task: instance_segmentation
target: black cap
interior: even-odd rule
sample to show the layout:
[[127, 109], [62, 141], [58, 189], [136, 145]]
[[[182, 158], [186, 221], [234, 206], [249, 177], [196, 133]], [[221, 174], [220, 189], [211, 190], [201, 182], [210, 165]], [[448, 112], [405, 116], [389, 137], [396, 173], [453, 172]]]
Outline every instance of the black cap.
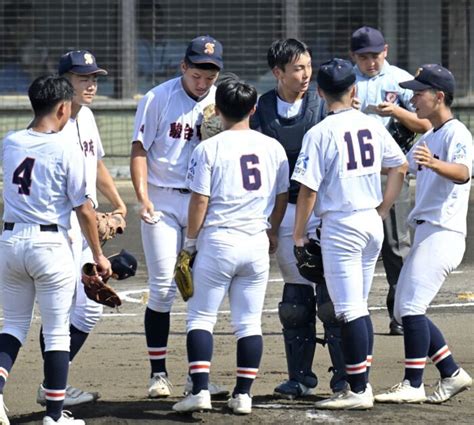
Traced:
[[416, 91], [421, 91], [432, 88], [443, 91], [452, 95], [454, 95], [455, 87], [455, 79], [453, 75], [449, 70], [438, 64], [425, 64], [417, 70], [414, 80], [405, 81], [398, 84], [402, 87]]
[[335, 58], [322, 64], [319, 69], [317, 75], [317, 82], [320, 88], [326, 91], [334, 93], [341, 93], [355, 83], [356, 77], [352, 64], [350, 61], [338, 58]]
[[191, 41], [187, 48], [185, 56], [188, 60], [194, 64], [203, 64], [208, 63], [216, 65], [219, 69], [223, 69], [223, 48], [221, 43], [214, 38], [208, 35], [204, 36], [199, 36]]
[[135, 275], [137, 268], [137, 261], [135, 257], [130, 253], [123, 248], [119, 254], [115, 254], [107, 258], [111, 262], [112, 273], [112, 277], [118, 280], [122, 280]]
[[98, 67], [96, 61], [95, 57], [89, 51], [83, 50], [78, 50], [74, 51], [71, 51], [63, 55], [60, 59], [58, 69], [58, 74], [62, 75], [68, 72], [80, 75], [88, 75], [92, 74], [107, 75], [107, 71]]
[[354, 32], [351, 37], [351, 51], [354, 53], [379, 53], [383, 51], [385, 47], [386, 43], [384, 38], [381, 32], [373, 27], [363, 26]]

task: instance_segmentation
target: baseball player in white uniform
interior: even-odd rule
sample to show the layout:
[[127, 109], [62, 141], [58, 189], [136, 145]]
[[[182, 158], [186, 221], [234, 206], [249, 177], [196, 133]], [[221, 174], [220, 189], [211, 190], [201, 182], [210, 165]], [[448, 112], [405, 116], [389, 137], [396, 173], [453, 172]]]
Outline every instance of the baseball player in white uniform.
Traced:
[[[114, 208], [114, 213], [120, 213], [125, 217], [127, 210], [103, 161], [104, 151], [98, 129], [92, 112], [88, 107], [92, 102], [97, 92], [98, 82], [98, 76], [107, 75], [106, 71], [98, 67], [95, 57], [88, 51], [84, 50], [69, 51], [60, 58], [58, 69], [58, 74], [66, 77], [71, 83], [74, 89], [74, 96], [72, 101], [71, 116], [63, 130], [64, 137], [72, 143], [77, 154], [84, 157], [86, 169], [85, 174], [85, 179], [89, 197], [96, 209], [98, 207], [97, 188], [107, 198]], [[74, 212], [71, 217], [71, 226], [70, 235], [77, 272], [76, 293], [71, 314], [70, 332], [71, 336], [70, 361], [74, 359], [102, 314], [103, 306], [87, 297], [81, 279], [81, 266], [88, 262], [92, 262], [92, 253], [86, 240], [83, 236]], [[87, 392], [68, 385], [64, 405], [68, 407], [94, 401], [100, 396], [97, 392]], [[37, 394], [37, 403], [45, 405], [45, 389], [40, 385]], [[44, 344], [41, 336], [42, 348]]]
[[35, 299], [37, 299], [42, 319], [45, 345], [44, 357], [46, 413], [42, 424], [84, 424], [83, 420], [75, 420], [62, 410], [65, 396], [69, 363], [69, 316], [75, 290], [76, 277], [73, 256], [67, 233], [70, 227], [71, 210], [75, 208], [81, 228], [91, 248], [93, 260], [106, 278], [111, 273], [109, 261], [102, 254], [97, 232], [95, 213], [89, 200], [85, 180], [85, 167], [81, 157], [77, 158], [77, 150], [61, 132], [70, 117], [73, 88], [67, 80], [61, 77], [46, 76], [36, 79], [29, 88], [29, 95], [35, 117], [29, 129], [10, 134], [3, 141], [4, 186], [3, 195], [4, 202], [3, 231], [0, 240], [1, 261], [0, 266], [1, 287], [4, 307], [4, 323], [0, 339], [0, 424], [9, 424], [3, 405], [3, 389], [21, 346], [25, 341], [32, 318]]
[[[171, 386], [166, 368], [167, 347], [170, 325], [170, 312], [176, 293], [176, 286], [173, 280], [174, 264], [184, 241], [190, 192], [185, 182], [188, 163], [195, 146], [201, 141], [200, 127], [203, 117], [203, 108], [215, 102], [215, 82], [223, 65], [222, 57], [223, 49], [219, 41], [209, 36], [200, 36], [190, 42], [181, 65], [182, 76], [168, 81], [150, 90], [139, 103], [135, 119], [131, 158], [131, 176], [140, 206], [142, 240], [148, 272], [150, 294], [145, 316], [145, 329], [151, 372], [148, 394], [152, 398], [170, 396]], [[212, 385], [211, 392], [216, 394], [228, 392]], [[190, 389], [191, 383], [189, 378], [185, 391]]]
[[[373, 407], [373, 396], [367, 373], [372, 358], [373, 330], [367, 304], [368, 295], [372, 284], [374, 270], [383, 240], [382, 222], [400, 191], [407, 166], [403, 152], [381, 123], [351, 107], [355, 91], [355, 75], [351, 62], [340, 59], [335, 59], [323, 64], [317, 74], [318, 90], [327, 103], [328, 116], [305, 135], [300, 155], [292, 177], [301, 184], [297, 205], [294, 236], [295, 245], [301, 247], [305, 242], [305, 226], [312, 211], [322, 219], [321, 236], [321, 245], [325, 277], [329, 294], [334, 305], [336, 318], [341, 322], [342, 343], [346, 367], [347, 381], [350, 387], [325, 400], [316, 403], [316, 408], [327, 409], [369, 409]], [[387, 186], [382, 198], [380, 183], [382, 168], [387, 174]]]
[[[434, 128], [422, 136], [408, 154], [410, 172], [416, 175], [416, 192], [415, 205], [408, 218], [409, 224], [415, 229], [413, 245], [400, 274], [395, 301], [395, 317], [404, 325], [405, 373], [403, 381], [388, 391], [375, 397], [377, 402], [416, 403], [426, 401], [430, 403], [442, 403], [472, 385], [472, 378], [455, 361], [440, 330], [426, 315], [427, 308], [438, 292], [449, 273], [456, 269], [461, 262], [465, 249], [466, 223], [472, 172], [472, 136], [467, 128], [452, 115], [451, 108], [455, 87], [455, 79], [450, 71], [440, 65], [428, 64], [419, 68], [414, 80], [399, 83], [402, 87], [414, 90], [413, 102], [418, 117], [428, 119]], [[433, 394], [426, 397], [423, 381], [423, 374], [428, 356], [439, 370], [441, 378]]]
[[216, 94], [216, 111], [221, 117], [225, 131], [199, 144], [190, 159], [187, 181], [192, 192], [189, 207], [187, 233], [184, 249], [192, 253], [198, 251], [193, 268], [194, 295], [188, 302], [187, 325], [187, 342], [189, 370], [193, 383], [192, 391], [186, 398], [173, 406], [174, 411], [185, 412], [212, 409], [208, 385], [213, 343], [213, 329], [217, 319], [217, 312], [227, 292], [229, 296], [232, 324], [237, 341], [236, 385], [227, 405], [237, 414], [247, 414], [251, 412], [252, 404], [250, 390], [257, 373], [263, 349], [261, 317], [269, 271], [269, 252], [275, 252], [278, 244], [278, 229], [285, 213], [288, 195], [289, 167], [284, 148], [277, 140], [249, 129], [249, 114], [254, 113], [258, 94], [254, 87], [236, 79], [228, 79], [219, 84]]

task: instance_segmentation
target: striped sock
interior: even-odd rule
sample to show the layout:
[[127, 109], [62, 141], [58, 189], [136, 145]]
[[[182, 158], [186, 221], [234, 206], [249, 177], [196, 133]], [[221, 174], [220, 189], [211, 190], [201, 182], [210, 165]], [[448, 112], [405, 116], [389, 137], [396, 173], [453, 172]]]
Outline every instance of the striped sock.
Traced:
[[189, 371], [193, 384], [192, 394], [197, 394], [202, 390], [208, 390], [210, 368], [213, 349], [213, 337], [210, 332], [203, 330], [196, 329], [188, 332], [187, 335], [187, 347], [189, 367]]
[[145, 331], [149, 357], [151, 368], [151, 376], [158, 374], [167, 374], [166, 365], [167, 345], [170, 327], [170, 313], [160, 313], [147, 308], [145, 312], [145, 316], [144, 320], [145, 326]]
[[373, 355], [372, 357], [373, 352], [374, 342], [374, 333], [373, 326], [370, 315], [368, 315], [364, 317], [367, 329], [368, 339], [368, 349], [366, 375], [366, 381], [369, 382], [369, 376]]
[[430, 334], [430, 344], [428, 354], [431, 359], [440, 372], [441, 378], [451, 377], [459, 368], [452, 355], [440, 330], [427, 318]]
[[404, 380], [410, 381], [410, 385], [417, 388], [421, 386], [423, 378], [423, 374], [426, 363], [426, 359], [428, 352], [430, 336], [427, 319], [425, 315], [415, 315], [411, 316], [406, 316], [402, 318], [402, 322], [404, 329], [405, 366], [405, 371]]
[[352, 321], [342, 324], [342, 341], [347, 379], [352, 392], [359, 393], [365, 391], [366, 384], [367, 361], [369, 342], [368, 331], [365, 317], [360, 317]]
[[64, 399], [65, 398], [70, 354], [68, 351], [46, 351], [44, 354], [44, 366], [45, 384], [44, 384], [46, 403], [46, 415], [49, 416], [56, 421], [61, 417]]
[[236, 394], [250, 394], [251, 387], [257, 375], [263, 351], [263, 339], [261, 335], [255, 335], [241, 338], [237, 341], [237, 362], [236, 385], [233, 391], [233, 396]]
[[2, 394], [11, 369], [15, 361], [19, 351], [21, 347], [20, 341], [16, 338], [9, 334], [2, 333], [0, 336], [0, 394]]

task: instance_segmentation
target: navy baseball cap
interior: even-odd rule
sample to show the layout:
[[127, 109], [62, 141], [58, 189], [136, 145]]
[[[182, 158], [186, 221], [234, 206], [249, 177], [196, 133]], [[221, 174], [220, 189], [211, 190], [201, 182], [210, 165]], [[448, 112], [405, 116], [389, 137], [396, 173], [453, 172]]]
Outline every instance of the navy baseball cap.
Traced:
[[316, 80], [320, 88], [326, 91], [334, 93], [341, 93], [355, 83], [356, 77], [352, 63], [350, 61], [338, 58], [335, 58], [322, 64], [318, 71]]
[[96, 61], [95, 57], [89, 51], [83, 50], [77, 50], [68, 52], [61, 57], [59, 63], [58, 70], [58, 74], [62, 75], [68, 72], [81, 75], [88, 75], [92, 74], [107, 75], [107, 71], [103, 69], [98, 67]]
[[214, 38], [208, 35], [200, 36], [191, 41], [187, 48], [185, 56], [188, 60], [194, 64], [203, 64], [208, 63], [216, 65], [219, 69], [223, 69], [223, 48], [221, 43]]
[[438, 64], [425, 64], [417, 70], [414, 80], [411, 80], [399, 83], [402, 88], [406, 88], [415, 91], [422, 91], [428, 89], [435, 89], [443, 91], [452, 95], [454, 95], [455, 87], [455, 79], [453, 75], [449, 70]]
[[354, 31], [351, 37], [351, 51], [354, 53], [379, 53], [383, 51], [385, 47], [386, 43], [384, 38], [381, 32], [373, 27], [364, 26]]

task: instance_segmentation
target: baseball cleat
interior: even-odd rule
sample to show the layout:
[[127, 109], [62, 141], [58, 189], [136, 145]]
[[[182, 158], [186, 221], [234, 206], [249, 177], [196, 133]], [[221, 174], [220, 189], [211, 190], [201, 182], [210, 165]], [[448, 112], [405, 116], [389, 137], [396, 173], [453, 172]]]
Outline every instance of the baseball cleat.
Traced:
[[274, 389], [274, 396], [277, 397], [292, 400], [312, 394], [312, 388], [308, 387], [301, 383], [297, 381], [293, 380], [286, 380], [283, 382]]
[[389, 334], [391, 335], [400, 336], [404, 334], [403, 326], [400, 324], [394, 319], [393, 318], [390, 322], [389, 327]]
[[174, 411], [182, 413], [198, 411], [211, 410], [212, 408], [211, 402], [211, 398], [209, 390], [201, 390], [198, 394], [194, 394], [190, 393], [181, 401], [176, 403], [172, 407]]
[[[69, 407], [97, 401], [100, 397], [100, 394], [97, 392], [87, 392], [71, 386], [66, 386], [66, 393], [63, 406], [65, 407]], [[36, 402], [42, 406], [46, 406], [46, 399], [45, 390], [42, 384], [38, 387], [37, 396]]]
[[426, 398], [428, 403], [436, 404], [443, 403], [462, 391], [467, 390], [472, 386], [472, 379], [464, 369], [460, 368], [453, 376], [445, 378], [439, 380], [435, 392], [431, 395]]
[[350, 389], [346, 389], [333, 395], [333, 396], [327, 399], [316, 402], [314, 407], [317, 409], [340, 410], [367, 410], [373, 408], [374, 400], [372, 389], [370, 385], [368, 385], [363, 393], [353, 393]]
[[7, 410], [4, 404], [3, 399], [3, 394], [0, 394], [0, 425], [10, 425], [10, 422], [7, 416], [6, 411]]
[[252, 397], [248, 394], [242, 394], [238, 393], [231, 397], [228, 401], [228, 407], [232, 410], [234, 414], [250, 414], [252, 410]]
[[[223, 386], [220, 386], [209, 381], [208, 385], [208, 389], [210, 393], [211, 397], [221, 396], [223, 397], [228, 395], [230, 391], [226, 390]], [[185, 386], [183, 392], [185, 396], [191, 393], [192, 391], [193, 385], [192, 380], [190, 375], [188, 373], [186, 380]]]
[[74, 419], [69, 411], [62, 411], [61, 417], [56, 421], [52, 418], [49, 416], [45, 416], [43, 419], [43, 425], [52, 425], [56, 424], [63, 425], [85, 425], [85, 421], [80, 419]]
[[165, 374], [161, 375], [162, 374], [156, 374], [150, 379], [149, 384], [148, 394], [150, 398], [162, 398], [170, 396], [171, 392], [173, 386]]
[[375, 401], [381, 403], [422, 403], [426, 400], [426, 396], [423, 383], [420, 387], [412, 387], [409, 380], [404, 380], [404, 381], [392, 387], [388, 392], [376, 395], [375, 397]]

